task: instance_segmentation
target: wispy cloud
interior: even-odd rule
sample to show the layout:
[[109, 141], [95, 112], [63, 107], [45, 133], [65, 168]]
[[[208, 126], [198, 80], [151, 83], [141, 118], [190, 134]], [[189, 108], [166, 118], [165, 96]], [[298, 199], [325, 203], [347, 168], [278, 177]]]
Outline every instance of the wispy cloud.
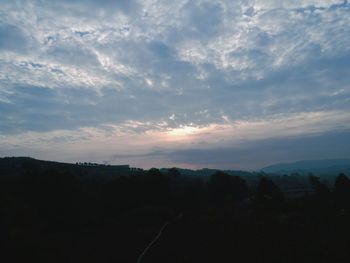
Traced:
[[0, 141], [3, 155], [25, 152], [29, 155], [46, 156], [46, 152], [53, 151], [52, 158], [57, 159], [67, 151], [67, 160], [82, 158], [105, 160], [113, 156], [138, 156], [138, 163], [145, 159], [147, 154], [158, 150], [164, 154], [188, 146], [214, 148], [251, 141], [266, 140], [276, 137], [283, 138], [296, 135], [301, 137], [316, 133], [326, 133], [345, 128], [350, 108], [350, 27], [350, 4], [346, 1], [329, 0], [269, 1], [252, 0], [230, 1], [181, 0], [176, 2], [155, 0], [134, 1], [54, 1], [46, 2], [34, 1], [0, 1]]

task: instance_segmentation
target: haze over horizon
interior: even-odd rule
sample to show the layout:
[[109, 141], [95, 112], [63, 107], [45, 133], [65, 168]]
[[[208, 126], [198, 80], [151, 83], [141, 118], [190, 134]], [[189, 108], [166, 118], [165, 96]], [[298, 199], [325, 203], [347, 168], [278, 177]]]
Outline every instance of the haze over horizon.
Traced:
[[93, 162], [130, 165], [143, 168], [176, 166], [185, 168], [258, 169], [271, 164], [304, 160], [350, 158], [350, 2], [341, 0], [300, 0], [296, 1], [254, 0], [227, 1], [223, 0], [168, 1], [148, 0], [120, 0], [6, 1], [0, 0], [0, 156], [29, 156], [40, 159], [70, 162]]

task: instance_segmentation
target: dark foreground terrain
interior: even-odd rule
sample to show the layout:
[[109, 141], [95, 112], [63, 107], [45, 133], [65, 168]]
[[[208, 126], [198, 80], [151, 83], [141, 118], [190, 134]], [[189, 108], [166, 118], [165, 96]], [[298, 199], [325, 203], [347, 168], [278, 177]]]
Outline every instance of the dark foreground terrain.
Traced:
[[183, 175], [176, 169], [159, 170], [153, 169], [146, 171], [124, 167], [113, 167], [90, 164], [79, 164], [73, 165], [39, 161], [27, 158], [1, 158], [0, 164], [0, 241], [2, 262], [136, 262], [141, 254], [151, 241], [155, 240], [139, 262], [333, 262], [350, 262], [350, 182], [344, 174], [339, 175], [330, 182], [312, 175], [269, 176], [265, 174], [247, 174], [241, 177], [217, 171], [209, 176], [195, 176]]

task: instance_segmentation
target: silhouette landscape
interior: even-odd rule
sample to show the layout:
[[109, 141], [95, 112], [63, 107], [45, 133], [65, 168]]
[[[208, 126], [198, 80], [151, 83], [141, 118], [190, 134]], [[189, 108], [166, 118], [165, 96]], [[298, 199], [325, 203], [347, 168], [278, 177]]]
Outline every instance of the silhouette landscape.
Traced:
[[88, 163], [73, 164], [44, 161], [23, 157], [0, 158], [1, 202], [2, 219], [1, 223], [2, 245], [9, 262], [35, 261], [40, 262], [222, 262], [238, 260], [250, 263], [259, 260], [277, 262], [294, 262], [306, 259], [313, 262], [346, 262], [349, 255], [348, 247], [350, 234], [350, 181], [345, 174], [316, 176], [312, 174], [268, 174], [264, 172], [224, 171], [210, 169], [194, 170], [173, 168], [144, 170], [123, 165], [116, 166]]
[[139, 263], [303, 262], [332, 263], [350, 262], [350, 6], [349, 0], [237, 0], [49, 0], [0, 0], [0, 240], [1, 262], [86, 263], [132, 262]]

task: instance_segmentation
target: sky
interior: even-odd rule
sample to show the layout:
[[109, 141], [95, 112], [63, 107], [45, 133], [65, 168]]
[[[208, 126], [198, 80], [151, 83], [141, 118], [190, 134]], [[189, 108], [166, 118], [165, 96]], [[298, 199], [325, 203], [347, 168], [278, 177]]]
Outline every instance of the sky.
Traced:
[[350, 2], [341, 0], [239, 0], [235, 1], [215, 0], [114, 0], [6, 1], [0, 0], [0, 156], [29, 156], [40, 159], [70, 162], [93, 162], [111, 164], [127, 164], [141, 168], [160, 167], [213, 168], [254, 170], [275, 163], [315, 159], [350, 158]]

